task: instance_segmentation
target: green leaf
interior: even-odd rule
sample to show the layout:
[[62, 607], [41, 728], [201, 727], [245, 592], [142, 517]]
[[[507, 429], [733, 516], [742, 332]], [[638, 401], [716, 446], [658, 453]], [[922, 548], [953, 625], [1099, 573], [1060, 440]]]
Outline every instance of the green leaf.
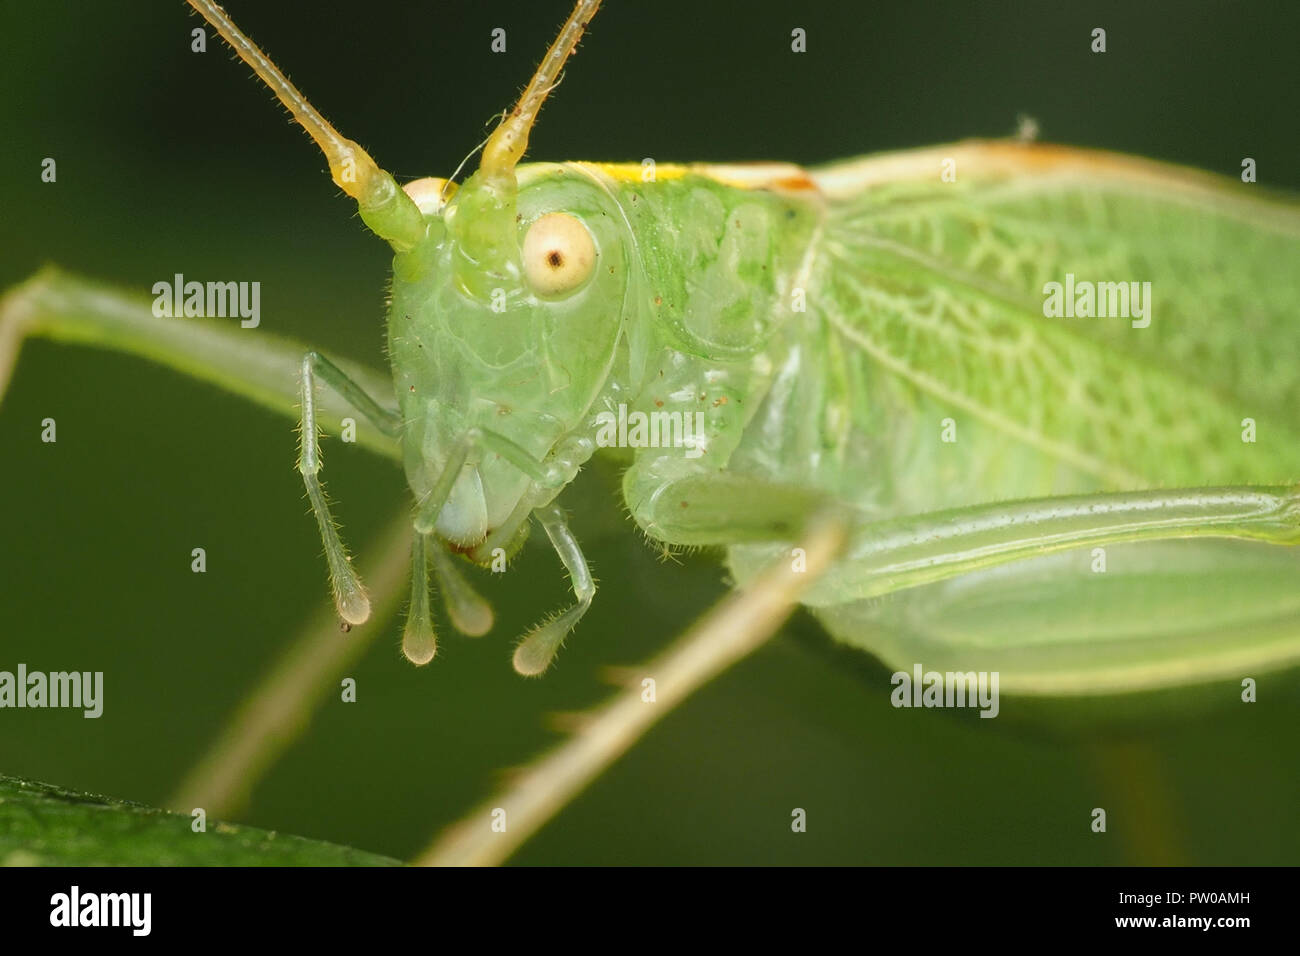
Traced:
[[105, 797], [65, 790], [56, 786], [0, 775], [0, 864], [8, 866], [74, 865], [255, 866], [376, 866], [401, 865], [401, 861], [342, 846], [269, 831], [209, 820], [207, 832], [192, 832], [190, 816]]

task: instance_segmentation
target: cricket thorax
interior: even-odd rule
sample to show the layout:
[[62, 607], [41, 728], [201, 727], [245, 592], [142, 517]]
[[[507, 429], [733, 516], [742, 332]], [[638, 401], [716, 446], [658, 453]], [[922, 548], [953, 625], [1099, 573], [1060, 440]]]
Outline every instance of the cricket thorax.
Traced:
[[804, 309], [808, 252], [821, 218], [820, 196], [814, 192], [735, 186], [687, 166], [682, 173], [649, 182], [619, 182], [617, 195], [636, 241], [636, 251], [650, 297], [647, 307], [652, 323], [668, 345], [688, 354], [711, 360], [744, 359], [759, 352], [778, 327]]
[[769, 352], [784, 326], [799, 320], [806, 304], [805, 285], [812, 243], [822, 215], [819, 193], [797, 188], [798, 180], [789, 174], [781, 181], [728, 182], [704, 166], [623, 166], [575, 164], [604, 183], [617, 198], [631, 238], [634, 273], [624, 341], [613, 379], [596, 406], [594, 439], [599, 447], [626, 448], [641, 456], [655, 473], [724, 468], [771, 373]]

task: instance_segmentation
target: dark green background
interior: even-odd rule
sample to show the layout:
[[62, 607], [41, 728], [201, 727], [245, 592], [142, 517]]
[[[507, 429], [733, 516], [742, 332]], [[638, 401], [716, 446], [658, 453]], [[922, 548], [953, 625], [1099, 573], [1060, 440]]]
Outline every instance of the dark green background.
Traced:
[[[798, 617], [777, 640], [675, 712], [515, 857], [521, 863], [1282, 863], [1300, 860], [1296, 752], [1300, 707], [1293, 674], [1264, 679], [1258, 705], [1236, 705], [1234, 685], [1128, 704], [1027, 708], [1005, 699], [1001, 719], [891, 709], [887, 673], [870, 659], [833, 647], [808, 617]], [[608, 2], [533, 136], [531, 159], [784, 159], [804, 163], [1013, 131], [1020, 112], [1037, 117], [1045, 139], [1137, 153], [1232, 174], [1252, 155], [1264, 184], [1300, 187], [1295, 3], [943, 4]], [[0, 711], [0, 771], [160, 804], [305, 619], [327, 603], [321, 547], [295, 471], [292, 423], [135, 359], [36, 342], [27, 346], [0, 415], [0, 668], [105, 670], [106, 715], [94, 722], [70, 712]], [[206, 55], [188, 51], [194, 20], [180, 2], [8, 2], [3, 3], [0, 121], [0, 284], [11, 285], [47, 261], [142, 292], [171, 274], [261, 281], [263, 326], [380, 365], [387, 248], [364, 231], [308, 140], [212, 34]], [[537, 546], [506, 580], [482, 582], [498, 606], [498, 629], [478, 642], [444, 633], [438, 661], [418, 671], [400, 659], [394, 622], [356, 669], [359, 703], [330, 702], [258, 788], [244, 821], [407, 858], [493, 787], [496, 770], [525, 762], [553, 739], [543, 716], [601, 700], [600, 667], [647, 659], [724, 591], [720, 567], [703, 556], [661, 565], [623, 518], [612, 471], [594, 470], [582, 480], [575, 522], [604, 590], [549, 677], [530, 683], [509, 670], [510, 638], [568, 597], [557, 561]], [[230, 12], [335, 123], [401, 179], [449, 174], [521, 88], [567, 11], [565, 2], [267, 3], [230, 0]], [[388, 463], [337, 441], [328, 443], [326, 479], [348, 538], [361, 553], [407, 499], [401, 474]], [[1110, 833], [1089, 833], [1089, 810], [1109, 809]], [[189, 550], [207, 547], [208, 574], [189, 573]], [[1109, 53], [1088, 52], [1092, 27], [1107, 28]], [[39, 421], [58, 419], [58, 445], [39, 442]], [[808, 30], [808, 53], [789, 53], [791, 27]], [[808, 810], [808, 833], [790, 833], [790, 808]], [[508, 30], [508, 53], [488, 52], [494, 26]], [[44, 156], [57, 158], [58, 184], [38, 180]]]

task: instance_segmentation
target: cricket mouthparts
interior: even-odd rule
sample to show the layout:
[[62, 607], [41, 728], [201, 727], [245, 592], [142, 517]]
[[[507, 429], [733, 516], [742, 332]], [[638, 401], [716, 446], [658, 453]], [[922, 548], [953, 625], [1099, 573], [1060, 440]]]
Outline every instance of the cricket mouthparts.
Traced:
[[485, 541], [488, 531], [488, 523], [486, 497], [481, 476], [477, 468], [468, 467], [463, 469], [437, 519], [436, 528], [439, 535], [458, 549], [472, 549]]

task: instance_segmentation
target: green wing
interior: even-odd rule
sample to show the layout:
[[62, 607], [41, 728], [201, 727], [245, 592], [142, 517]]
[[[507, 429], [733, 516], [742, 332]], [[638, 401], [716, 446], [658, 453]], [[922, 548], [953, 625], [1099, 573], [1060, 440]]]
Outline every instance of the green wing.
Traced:
[[[1300, 391], [1300, 204], [1259, 187], [1148, 161], [1073, 149], [1005, 143], [969, 143], [866, 159], [812, 171], [813, 179], [829, 198], [820, 280], [828, 325], [868, 358], [869, 378], [906, 383], [905, 401], [874, 383], [855, 412], [910, 417], [897, 431], [921, 432], [930, 447], [939, 426], [924, 417], [949, 415], [967, 430], [957, 441], [965, 472], [982, 476], [983, 498], [1158, 485], [1204, 485], [1300, 480], [1300, 430], [1295, 413]], [[1045, 318], [1044, 285], [1067, 277], [1094, 282], [1151, 282], [1150, 325], [1136, 329], [1127, 318]], [[895, 447], [890, 459], [918, 479], [936, 475], [934, 456]], [[1020, 456], [1011, 472], [1036, 477], [1001, 487], [987, 475], [1007, 455]], [[914, 502], [924, 508], [971, 502], [968, 486], [959, 500]], [[1244, 418], [1255, 421], [1256, 442], [1242, 441]], [[956, 181], [941, 178], [949, 158]]]
[[[851, 401], [854, 436], [841, 439], [844, 448], [868, 445], [875, 460], [854, 462], [840, 487], [868, 487], [857, 499], [878, 512], [914, 513], [991, 501], [1105, 489], [1285, 482], [1300, 480], [1300, 375], [1300, 206], [1257, 187], [1141, 160], [1053, 147], [975, 143], [876, 157], [811, 172], [829, 204], [812, 301], [819, 302], [827, 355], [840, 354], [827, 403]], [[1300, 610], [1295, 587], [1300, 555], [1293, 549], [1224, 539], [1111, 546], [1107, 574], [1097, 574], [1088, 551], [1045, 555], [898, 593], [883, 601], [828, 602], [815, 611], [833, 635], [905, 670], [918, 660], [937, 670], [997, 670], [1005, 692], [1049, 695], [1115, 693], [1209, 681], [1276, 669], [1300, 661]], [[1045, 317], [1044, 286], [1067, 277], [1094, 282], [1151, 282], [1150, 325], [1136, 329], [1128, 318]], [[954, 421], [956, 442], [941, 441], [940, 422]], [[1256, 442], [1243, 441], [1243, 419], [1254, 419]], [[955, 182], [942, 179], [946, 159], [955, 162]]]

